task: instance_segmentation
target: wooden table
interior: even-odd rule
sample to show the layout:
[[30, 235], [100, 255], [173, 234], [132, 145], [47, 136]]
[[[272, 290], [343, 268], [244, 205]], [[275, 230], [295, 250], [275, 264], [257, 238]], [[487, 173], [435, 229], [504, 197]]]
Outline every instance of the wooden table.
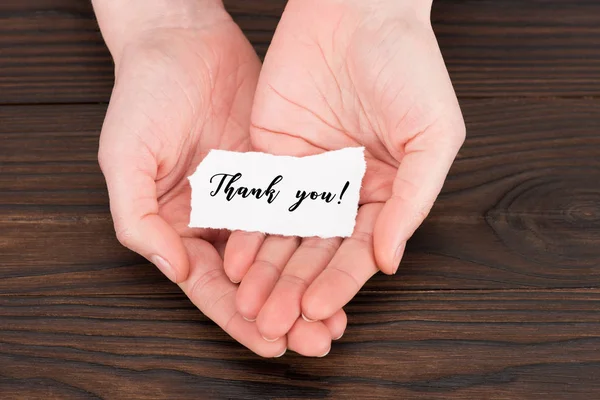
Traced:
[[[96, 161], [98, 136], [113, 80], [112, 65], [100, 35], [88, 0], [3, 0], [0, 11], [0, 398], [221, 399], [313, 398], [478, 399], [600, 399], [600, 2], [593, 0], [435, 0], [433, 23], [465, 114], [469, 135], [433, 212], [411, 242], [399, 274], [392, 278], [377, 275], [347, 308], [350, 327], [326, 359], [309, 359], [290, 354], [276, 360], [261, 359], [237, 344], [196, 310], [177, 288], [144, 260], [121, 247], [114, 237], [105, 186]], [[265, 52], [284, 5], [284, 0], [233, 0], [226, 3], [261, 55]]]

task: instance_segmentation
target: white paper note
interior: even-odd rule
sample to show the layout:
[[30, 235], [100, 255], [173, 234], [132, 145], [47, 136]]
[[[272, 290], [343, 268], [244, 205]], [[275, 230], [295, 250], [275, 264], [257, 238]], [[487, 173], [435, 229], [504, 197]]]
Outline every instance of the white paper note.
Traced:
[[240, 153], [218, 150], [212, 150], [189, 179], [192, 189], [190, 227], [252, 231], [289, 236], [348, 237], [353, 233], [358, 208], [361, 183], [366, 170], [364, 147], [343, 149], [305, 157], [276, 156], [263, 153]]

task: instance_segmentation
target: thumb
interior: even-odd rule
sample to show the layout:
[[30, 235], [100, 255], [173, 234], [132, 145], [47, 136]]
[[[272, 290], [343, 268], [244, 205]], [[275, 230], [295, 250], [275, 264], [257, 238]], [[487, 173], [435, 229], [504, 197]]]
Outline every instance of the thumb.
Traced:
[[374, 230], [374, 250], [377, 263], [381, 271], [388, 274], [392, 274], [396, 272], [404, 252], [406, 243], [427, 216], [442, 188], [445, 179], [457, 153], [464, 140], [464, 124], [458, 134], [449, 131], [439, 132], [429, 131], [423, 133], [415, 138], [405, 146], [405, 153], [402, 159], [393, 184], [392, 195], [383, 208], [377, 220]]
[[138, 253], [153, 263], [172, 281], [181, 282], [187, 279], [189, 267], [187, 254], [180, 236], [158, 213], [159, 209], [155, 182], [158, 168], [156, 159], [147, 146], [143, 144], [133, 135], [119, 135], [103, 130], [99, 154], [99, 164], [106, 179], [110, 200], [110, 207], [118, 240], [126, 247]]

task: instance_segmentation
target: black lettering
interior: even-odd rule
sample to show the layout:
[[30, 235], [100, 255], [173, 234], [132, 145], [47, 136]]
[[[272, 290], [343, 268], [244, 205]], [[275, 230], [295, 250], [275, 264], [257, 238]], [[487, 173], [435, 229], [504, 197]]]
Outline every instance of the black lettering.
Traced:
[[268, 198], [267, 202], [271, 205], [278, 196], [280, 192], [280, 191], [275, 192], [274, 186], [276, 185], [283, 180], [283, 176], [279, 175], [278, 176], [274, 178], [272, 182], [269, 185], [266, 190], [266, 192], [269, 198]]
[[244, 187], [239, 187], [241, 188], [237, 189], [237, 194], [241, 195], [243, 198], [247, 198], [249, 195], [250, 194], [248, 188]]
[[261, 191], [263, 190], [261, 189], [254, 188], [250, 190], [250, 195], [255, 196], [256, 199], [258, 199], [262, 198], [265, 192]]
[[320, 197], [328, 203], [332, 202], [336, 197], [336, 195], [329, 192], [323, 192]]
[[283, 176], [279, 175], [274, 178], [266, 189], [252, 188], [241, 186], [236, 188], [232, 185], [242, 178], [242, 173], [237, 173], [234, 175], [223, 173], [213, 175], [210, 179], [210, 183], [218, 179], [218, 184], [216, 189], [210, 192], [211, 197], [216, 197], [220, 192], [224, 192], [227, 201], [231, 201], [238, 195], [245, 199], [251, 196], [260, 199], [265, 196], [268, 196], [267, 203], [272, 204], [281, 192], [277, 190], [274, 187], [283, 180]]
[[309, 195], [304, 191], [302, 191], [298, 190], [296, 194], [296, 198], [299, 199], [298, 201], [291, 206], [290, 207], [288, 210], [291, 212], [295, 211], [301, 204]]
[[336, 197], [336, 195], [329, 192], [324, 192], [320, 193], [315, 191], [308, 192], [300, 190], [298, 190], [296, 194], [296, 199], [300, 199], [292, 205], [288, 210], [292, 212], [298, 209], [303, 202], [307, 199], [316, 200], [323, 200], [328, 203], [331, 203]]
[[234, 197], [236, 193], [235, 188], [232, 187], [233, 182], [234, 183], [242, 177], [242, 173], [237, 173], [232, 177], [226, 185], [225, 188], [225, 192], [227, 193], [226, 197], [228, 201], [231, 201]]
[[217, 177], [221, 177], [221, 179], [216, 189], [209, 194], [213, 197], [214, 197], [218, 194], [226, 180], [231, 177], [234, 177], [238, 175], [241, 177], [241, 174], [232, 175], [223, 173], [219, 173], [221, 174], [216, 174], [211, 177], [210, 182], [211, 183], [213, 183], [213, 179]]

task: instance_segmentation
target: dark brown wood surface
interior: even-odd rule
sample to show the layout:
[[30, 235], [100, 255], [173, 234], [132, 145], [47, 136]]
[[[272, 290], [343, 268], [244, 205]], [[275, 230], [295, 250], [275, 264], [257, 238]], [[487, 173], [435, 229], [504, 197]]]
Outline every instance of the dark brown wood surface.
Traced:
[[[436, 0], [433, 13], [434, 26], [463, 107], [469, 135], [433, 212], [409, 244], [408, 253], [397, 277], [376, 276], [347, 308], [350, 327], [326, 359], [309, 359], [289, 354], [278, 360], [263, 360], [238, 345], [193, 307], [177, 288], [140, 257], [122, 248], [114, 237], [105, 186], [96, 159], [99, 132], [112, 85], [112, 66], [87, 0], [0, 1], [0, 398], [213, 399], [319, 398], [464, 399], [600, 399], [600, 2], [593, 0]], [[281, 0], [227, 0], [227, 6], [261, 55], [265, 52], [285, 2]]]

